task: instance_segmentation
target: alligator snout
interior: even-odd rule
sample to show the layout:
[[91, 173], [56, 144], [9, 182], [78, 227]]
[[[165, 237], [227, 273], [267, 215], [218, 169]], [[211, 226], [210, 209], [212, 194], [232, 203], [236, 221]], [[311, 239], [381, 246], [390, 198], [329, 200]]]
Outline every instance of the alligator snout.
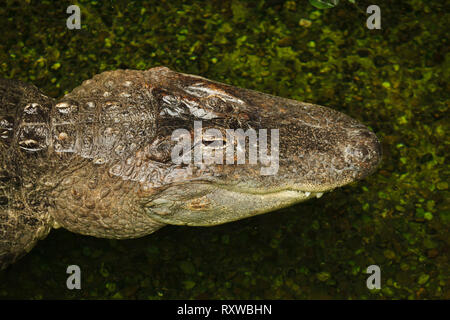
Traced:
[[380, 142], [374, 133], [365, 128], [356, 130], [357, 131], [350, 136], [354, 137], [349, 145], [346, 146], [344, 150], [345, 160], [349, 163], [349, 167], [353, 169], [355, 179], [362, 179], [374, 172], [381, 160], [382, 154], [382, 150]]

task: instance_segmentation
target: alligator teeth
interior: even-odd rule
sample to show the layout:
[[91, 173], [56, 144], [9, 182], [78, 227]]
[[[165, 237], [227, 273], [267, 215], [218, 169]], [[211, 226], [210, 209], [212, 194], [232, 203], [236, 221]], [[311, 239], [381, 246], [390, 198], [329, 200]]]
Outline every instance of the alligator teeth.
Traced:
[[309, 192], [305, 192], [305, 196], [308, 197], [309, 197], [311, 193]]
[[323, 193], [317, 193], [316, 196], [316, 198], [318, 198], [322, 197]]

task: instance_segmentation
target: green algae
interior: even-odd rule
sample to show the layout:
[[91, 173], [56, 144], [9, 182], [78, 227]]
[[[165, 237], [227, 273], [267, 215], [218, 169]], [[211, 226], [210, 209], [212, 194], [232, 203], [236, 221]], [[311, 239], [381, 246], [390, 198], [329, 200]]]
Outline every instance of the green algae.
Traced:
[[[150, 236], [137, 240], [112, 241], [76, 235], [63, 230], [55, 230], [30, 253], [12, 267], [0, 273], [0, 298], [48, 299], [52, 298], [101, 299], [105, 298], [166, 299], [182, 298], [265, 299], [349, 298], [354, 299], [450, 299], [448, 177], [448, 100], [450, 55], [447, 49], [448, 12], [442, 1], [398, 1], [389, 4], [379, 3], [382, 10], [382, 30], [365, 29], [366, 16], [345, 0], [330, 10], [318, 10], [306, 2], [283, 1], [162, 1], [156, 2], [118, 1], [114, 6], [108, 1], [76, 1], [82, 12], [82, 30], [66, 30], [64, 5], [50, 1], [29, 1], [24, 3], [8, 0], [6, 7], [0, 7], [0, 25], [5, 32], [0, 42], [0, 76], [32, 82], [53, 97], [59, 97], [96, 73], [119, 68], [142, 69], [164, 65], [181, 72], [198, 74], [218, 81], [332, 107], [357, 119], [373, 129], [383, 144], [383, 161], [378, 171], [370, 177], [303, 204], [274, 213], [212, 228], [167, 227]], [[82, 291], [65, 290], [66, 266], [78, 264], [82, 271]], [[366, 268], [372, 264], [379, 265], [382, 271], [382, 290], [368, 290]], [[357, 0], [358, 8], [369, 4]]]

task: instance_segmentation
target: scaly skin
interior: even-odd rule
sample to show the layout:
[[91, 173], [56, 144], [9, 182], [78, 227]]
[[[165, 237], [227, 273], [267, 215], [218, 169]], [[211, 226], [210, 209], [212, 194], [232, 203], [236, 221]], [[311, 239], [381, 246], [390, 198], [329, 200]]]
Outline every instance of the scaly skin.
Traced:
[[[366, 176], [374, 171], [381, 158], [380, 144], [374, 134], [356, 121], [329, 108], [273, 96], [211, 81], [201, 77], [174, 72], [163, 66], [144, 71], [118, 70], [95, 75], [57, 102], [46, 96], [34, 86], [13, 80], [0, 80], [0, 161], [0, 268], [5, 268], [27, 252], [54, 227], [61, 226], [71, 231], [92, 236], [118, 239], [142, 237], [155, 231], [167, 224], [201, 226], [217, 225], [271, 211], [303, 201]], [[279, 129], [279, 167], [276, 175], [260, 175], [262, 164], [175, 164], [170, 157], [176, 142], [170, 138], [175, 129], [185, 128], [193, 135], [195, 121], [201, 121], [203, 129], [214, 128], [224, 133], [226, 129]], [[237, 145], [223, 135], [223, 143]]]

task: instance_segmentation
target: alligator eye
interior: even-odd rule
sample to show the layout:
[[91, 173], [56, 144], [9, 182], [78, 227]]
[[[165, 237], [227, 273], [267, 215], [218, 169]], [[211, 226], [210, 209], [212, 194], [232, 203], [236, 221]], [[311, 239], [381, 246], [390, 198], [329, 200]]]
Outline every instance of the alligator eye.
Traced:
[[203, 138], [203, 139], [202, 143], [204, 148], [211, 149], [215, 149], [217, 150], [226, 148], [227, 144], [227, 142], [226, 138], [219, 138], [211, 139]]

